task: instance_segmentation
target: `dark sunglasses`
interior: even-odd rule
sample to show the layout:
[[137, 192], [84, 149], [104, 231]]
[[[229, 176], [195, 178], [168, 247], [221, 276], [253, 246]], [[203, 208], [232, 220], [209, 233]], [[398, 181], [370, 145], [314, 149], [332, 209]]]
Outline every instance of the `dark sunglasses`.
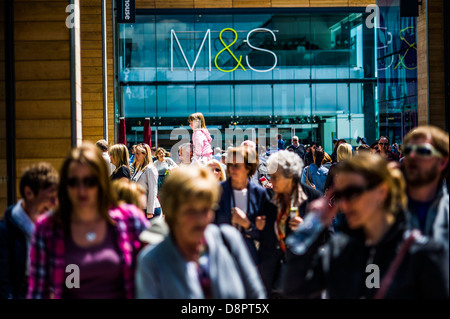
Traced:
[[390, 144], [388, 143], [378, 143], [379, 145], [383, 145], [387, 146]]
[[236, 169], [240, 168], [242, 163], [228, 163], [227, 165], [231, 168], [236, 168]]
[[79, 187], [82, 185], [86, 188], [90, 188], [94, 187], [98, 185], [98, 181], [97, 178], [93, 177], [86, 177], [82, 179], [74, 178], [69, 178], [67, 181], [67, 185], [70, 187]]
[[367, 191], [368, 191], [376, 187], [376, 185], [368, 185], [364, 186], [352, 185], [353, 186], [349, 186], [344, 189], [340, 190], [335, 190], [333, 194], [334, 200], [334, 201], [338, 201], [342, 200], [349, 201], [353, 200], [357, 198]]
[[434, 148], [434, 146], [428, 143], [424, 143], [426, 144], [416, 144], [406, 145], [403, 152], [405, 156], [409, 155], [414, 151], [417, 156], [427, 158], [432, 156], [441, 157], [442, 155], [441, 153]]

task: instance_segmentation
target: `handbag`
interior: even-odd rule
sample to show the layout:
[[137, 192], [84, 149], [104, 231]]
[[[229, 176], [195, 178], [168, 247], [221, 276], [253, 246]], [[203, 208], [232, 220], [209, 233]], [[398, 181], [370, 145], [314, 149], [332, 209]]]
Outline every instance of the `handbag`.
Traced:
[[313, 182], [312, 183], [311, 174], [310, 168], [311, 167], [307, 166], [306, 171], [306, 177], [305, 184], [306, 184], [311, 187], [315, 189], [316, 188]]
[[410, 234], [407, 238], [403, 243], [399, 251], [389, 268], [380, 285], [380, 287], [376, 294], [375, 293], [374, 299], [384, 299], [387, 292], [392, 283], [394, 277], [404, 257], [412, 244], [421, 236], [421, 232], [417, 229], [413, 229]]

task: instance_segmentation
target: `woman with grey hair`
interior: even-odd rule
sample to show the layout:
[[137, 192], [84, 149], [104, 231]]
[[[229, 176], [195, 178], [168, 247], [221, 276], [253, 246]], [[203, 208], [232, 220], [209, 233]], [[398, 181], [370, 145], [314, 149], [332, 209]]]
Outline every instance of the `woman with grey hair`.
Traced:
[[[301, 224], [306, 213], [306, 207], [309, 202], [322, 196], [320, 192], [300, 182], [301, 173], [304, 165], [302, 160], [296, 153], [285, 150], [281, 150], [271, 155], [267, 162], [267, 166], [274, 193], [272, 201], [276, 208], [272, 214], [267, 214], [265, 222], [257, 225], [261, 231], [260, 240], [259, 259], [259, 269], [268, 294], [272, 298], [277, 298], [282, 297], [281, 292], [281, 284], [280, 280], [283, 275], [287, 247], [284, 239]], [[324, 235], [324, 241], [329, 237]]]

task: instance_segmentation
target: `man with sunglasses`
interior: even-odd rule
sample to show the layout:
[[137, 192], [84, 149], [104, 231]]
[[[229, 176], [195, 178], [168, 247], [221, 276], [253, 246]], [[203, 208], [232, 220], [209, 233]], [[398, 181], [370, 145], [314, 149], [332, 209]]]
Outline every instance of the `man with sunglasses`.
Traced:
[[22, 175], [20, 182], [20, 190], [21, 198], [16, 204], [9, 207], [6, 211], [2, 220], [0, 220], [0, 299], [25, 299], [28, 286], [29, 264], [29, 249], [32, 236], [34, 232], [36, 221], [41, 214], [54, 207], [57, 203], [57, 184], [59, 179], [58, 174], [54, 167], [47, 163], [41, 162], [28, 167]]
[[432, 126], [419, 126], [408, 133], [404, 138], [402, 168], [407, 184], [408, 206], [409, 211], [408, 213], [409, 223], [411, 227], [420, 229], [424, 234], [444, 243], [448, 249], [449, 233], [448, 234], [449, 223], [449, 198], [446, 180], [448, 171], [449, 149], [449, 134], [439, 128]]
[[378, 141], [378, 151], [376, 151], [376, 153], [389, 161], [394, 161], [398, 162], [399, 158], [398, 154], [395, 153], [390, 150], [389, 149], [390, 144], [388, 138], [384, 136], [381, 136]]

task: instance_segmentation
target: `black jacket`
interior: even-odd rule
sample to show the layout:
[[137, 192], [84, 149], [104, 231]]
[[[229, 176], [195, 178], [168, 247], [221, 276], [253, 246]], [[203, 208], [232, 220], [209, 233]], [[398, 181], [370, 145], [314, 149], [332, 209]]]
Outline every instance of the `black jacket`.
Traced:
[[11, 298], [18, 299], [22, 299], [26, 298], [28, 283], [27, 277], [25, 275], [25, 270], [27, 259], [27, 248], [25, 235], [12, 217], [12, 210], [14, 205], [8, 207], [2, 220], [0, 220], [0, 299], [6, 299]]
[[[260, 245], [258, 253], [258, 266], [264, 284], [267, 290], [268, 295], [270, 295], [272, 289], [274, 289], [277, 284], [278, 275], [280, 264], [284, 262], [285, 258], [285, 254], [281, 249], [274, 228], [277, 216], [277, 207], [272, 203], [270, 213], [266, 215], [266, 224], [260, 235]], [[299, 213], [300, 217], [304, 218], [306, 214], [306, 210], [308, 203], [322, 196], [320, 192], [304, 184], [301, 184], [303, 190], [307, 196], [307, 200], [299, 206]], [[330, 232], [324, 232], [323, 236], [319, 236], [321, 244], [326, 242], [329, 236]], [[286, 238], [293, 231], [286, 225]], [[286, 223], [287, 225], [289, 221], [289, 216]]]
[[[255, 226], [256, 217], [262, 215], [270, 215], [270, 209], [274, 205], [270, 203], [268, 194], [264, 188], [249, 181], [248, 186], [248, 205], [246, 214], [252, 226], [247, 230], [242, 230], [242, 234], [256, 265], [258, 258], [257, 249], [255, 245], [255, 241], [259, 241], [260, 237], [260, 232]], [[232, 217], [231, 213], [233, 193], [231, 182], [231, 178], [230, 178], [220, 183], [221, 189], [221, 197], [219, 201], [217, 211], [216, 209], [214, 223], [218, 225], [225, 223], [231, 225], [231, 221]]]
[[[378, 244], [372, 247], [365, 246], [363, 230], [342, 231], [334, 235], [327, 244], [322, 246], [318, 244], [314, 245], [303, 255], [299, 256], [289, 252], [287, 256], [287, 266], [283, 289], [284, 295], [291, 298], [312, 298], [317, 296], [323, 289], [327, 289], [328, 299], [356, 299], [363, 298], [372, 299], [378, 288], [367, 288], [366, 283], [367, 278], [374, 272], [365, 270], [368, 264], [373, 264], [379, 266], [380, 284], [404, 239], [406, 228], [404, 214], [400, 214], [393, 225]], [[422, 241], [417, 241], [411, 246], [399, 268], [386, 295], [385, 299], [449, 298], [448, 260], [445, 249], [441, 243], [434, 242], [424, 237]], [[369, 261], [371, 253], [373, 259]]]

